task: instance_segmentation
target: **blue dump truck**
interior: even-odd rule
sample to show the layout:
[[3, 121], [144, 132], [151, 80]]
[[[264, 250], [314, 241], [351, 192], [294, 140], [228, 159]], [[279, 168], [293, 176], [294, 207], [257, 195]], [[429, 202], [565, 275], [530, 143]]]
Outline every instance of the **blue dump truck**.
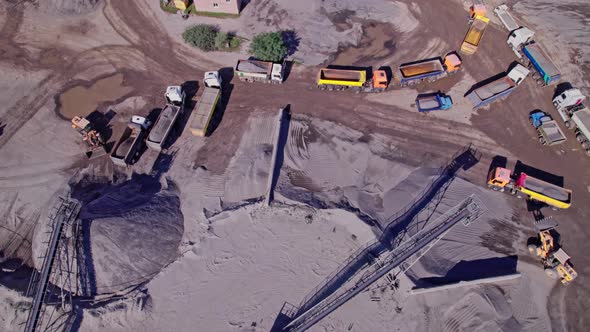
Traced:
[[422, 94], [418, 95], [415, 101], [417, 107], [419, 112], [428, 112], [438, 110], [446, 110], [451, 108], [453, 104], [452, 99], [448, 96], [440, 92], [438, 93]]
[[473, 109], [477, 109], [493, 102], [494, 101], [505, 98], [514, 91], [519, 84], [524, 80], [529, 73], [528, 69], [521, 65], [519, 63], [507, 73], [503, 73], [500, 77], [490, 81], [490, 80], [484, 84], [480, 83], [476, 84], [465, 97], [473, 103]]
[[527, 64], [529, 68], [534, 67], [537, 73], [533, 75], [539, 85], [547, 86], [557, 82], [561, 78], [561, 74], [558, 68], [542, 49], [540, 46], [533, 41], [522, 48], [522, 51], [528, 60], [529, 63]]

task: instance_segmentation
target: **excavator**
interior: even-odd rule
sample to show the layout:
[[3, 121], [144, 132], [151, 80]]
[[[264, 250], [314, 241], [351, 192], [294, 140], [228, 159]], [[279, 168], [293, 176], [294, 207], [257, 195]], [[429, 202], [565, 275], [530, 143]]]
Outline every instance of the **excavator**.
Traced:
[[548, 228], [538, 229], [537, 239], [528, 245], [528, 249], [530, 253], [539, 257], [540, 257], [544, 267], [545, 274], [549, 277], [553, 279], [559, 278], [562, 284], [567, 285], [577, 277], [577, 273], [569, 262], [570, 256], [559, 246], [559, 234], [555, 230], [556, 225], [554, 226], [549, 226]]
[[104, 140], [98, 131], [92, 128], [90, 121], [88, 119], [76, 116], [71, 120], [72, 127], [78, 131], [83, 138], [83, 140], [88, 144], [89, 148], [87, 155], [89, 157], [91, 156], [95, 158], [106, 153], [103, 147], [105, 143]]

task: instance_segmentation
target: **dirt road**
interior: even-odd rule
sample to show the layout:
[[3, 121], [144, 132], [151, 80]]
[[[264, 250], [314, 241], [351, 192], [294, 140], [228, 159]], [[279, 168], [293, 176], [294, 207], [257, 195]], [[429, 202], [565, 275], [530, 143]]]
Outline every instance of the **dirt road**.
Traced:
[[[214, 174], [222, 174], [238, 146], [247, 119], [253, 112], [274, 112], [283, 105], [290, 104], [294, 115], [303, 114], [339, 123], [362, 132], [385, 136], [398, 153], [390, 158], [398, 158], [411, 165], [441, 165], [462, 146], [472, 143], [483, 153], [483, 160], [471, 174], [469, 180], [483, 185], [486, 171], [493, 156], [502, 155], [565, 177], [565, 185], [574, 190], [574, 204], [570, 210], [555, 213], [563, 239], [580, 275], [578, 281], [568, 289], [556, 285], [549, 307], [555, 330], [581, 329], [590, 324], [584, 309], [590, 290], [590, 258], [583, 254], [588, 252], [590, 232], [583, 224], [590, 212], [583, 202], [590, 202], [590, 170], [587, 166], [590, 161], [581, 151], [572, 134], [568, 132], [568, 142], [556, 148], [542, 147], [536, 142], [534, 129], [528, 124], [527, 114], [537, 108], [554, 113], [551, 103], [551, 88], [541, 89], [529, 79], [508, 99], [481, 110], [471, 117], [472, 125], [409, 111], [396, 106], [368, 101], [366, 96], [343, 92], [318, 91], [313, 83], [317, 68], [295, 68], [284, 85], [245, 84], [233, 79], [224, 97], [227, 102], [219, 125], [194, 157], [195, 165], [204, 165]], [[87, 84], [114, 73], [122, 73], [125, 86], [131, 86], [133, 95], [146, 97], [151, 108], [132, 111], [145, 116], [151, 109], [162, 104], [164, 86], [199, 79], [205, 70], [217, 69], [220, 65], [203, 58], [196, 58], [186, 46], [175, 43], [159, 23], [151, 9], [141, 1], [106, 1], [101, 11], [117, 37], [126, 43], [107, 44], [84, 49], [75, 49], [47, 44], [43, 47], [28, 48], [18, 41], [24, 25], [30, 24], [23, 13], [31, 7], [26, 4], [1, 3], [7, 13], [0, 35], [0, 61], [25, 72], [48, 71], [47, 75], [37, 83], [35, 89], [9, 107], [0, 117], [0, 123], [4, 126], [0, 135], [0, 152], [40, 109], [47, 107], [64, 91], [83, 82]], [[394, 68], [398, 63], [422, 58], [425, 52], [438, 55], [457, 49], [467, 29], [465, 11], [458, 2], [433, 5], [430, 0], [415, 1], [420, 10], [420, 26], [396, 43], [380, 40], [390, 52], [373, 55], [375, 42], [368, 41], [370, 54], [361, 48], [345, 50], [339, 59], [361, 59], [365, 65], [388, 65]], [[504, 71], [515, 58], [513, 54], [504, 44], [506, 33], [497, 26], [491, 26], [486, 33], [481, 46], [475, 55], [464, 57], [465, 69], [460, 78], [438, 83], [433, 88], [450, 89], [462, 79], [471, 78], [477, 82]], [[532, 216], [524, 214], [520, 219], [524, 225], [532, 226]], [[74, 161], [51, 172], [72, 171]], [[40, 61], [51, 53], [60, 61]], [[391, 99], [404, 97], [393, 92]], [[99, 105], [99, 110], [104, 110], [106, 105]], [[33, 139], [25, 144], [36, 144]], [[123, 112], [120, 117], [131, 115]], [[116, 127], [113, 137], [118, 135]], [[105, 35], [109, 33], [93, 31]]]

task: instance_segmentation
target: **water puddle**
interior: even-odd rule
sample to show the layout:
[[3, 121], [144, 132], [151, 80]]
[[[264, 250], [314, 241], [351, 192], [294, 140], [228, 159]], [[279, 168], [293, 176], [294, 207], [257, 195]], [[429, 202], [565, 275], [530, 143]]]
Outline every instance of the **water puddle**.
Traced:
[[110, 102], [115, 101], [131, 92], [133, 90], [131, 87], [123, 85], [124, 75], [119, 73], [96, 81], [88, 87], [82, 85], [78, 85], [71, 88], [62, 93], [58, 98], [60, 106], [58, 112], [65, 118], [70, 119], [76, 116], [86, 116], [97, 109], [99, 104], [106, 102]]

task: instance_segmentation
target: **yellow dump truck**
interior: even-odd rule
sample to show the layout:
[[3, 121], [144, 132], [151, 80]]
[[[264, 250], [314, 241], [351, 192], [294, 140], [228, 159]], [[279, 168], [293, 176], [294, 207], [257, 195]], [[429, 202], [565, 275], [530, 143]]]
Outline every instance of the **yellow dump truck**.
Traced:
[[479, 45], [487, 27], [489, 23], [489, 19], [484, 16], [476, 15], [473, 20], [465, 37], [460, 49], [462, 53], [471, 55], [475, 53]]
[[516, 176], [508, 169], [501, 167], [496, 167], [490, 171], [488, 175], [487, 184], [490, 189], [510, 193], [519, 197], [523, 194], [532, 200], [544, 203], [556, 209], [566, 209], [570, 207], [572, 203], [572, 191], [522, 173]]

